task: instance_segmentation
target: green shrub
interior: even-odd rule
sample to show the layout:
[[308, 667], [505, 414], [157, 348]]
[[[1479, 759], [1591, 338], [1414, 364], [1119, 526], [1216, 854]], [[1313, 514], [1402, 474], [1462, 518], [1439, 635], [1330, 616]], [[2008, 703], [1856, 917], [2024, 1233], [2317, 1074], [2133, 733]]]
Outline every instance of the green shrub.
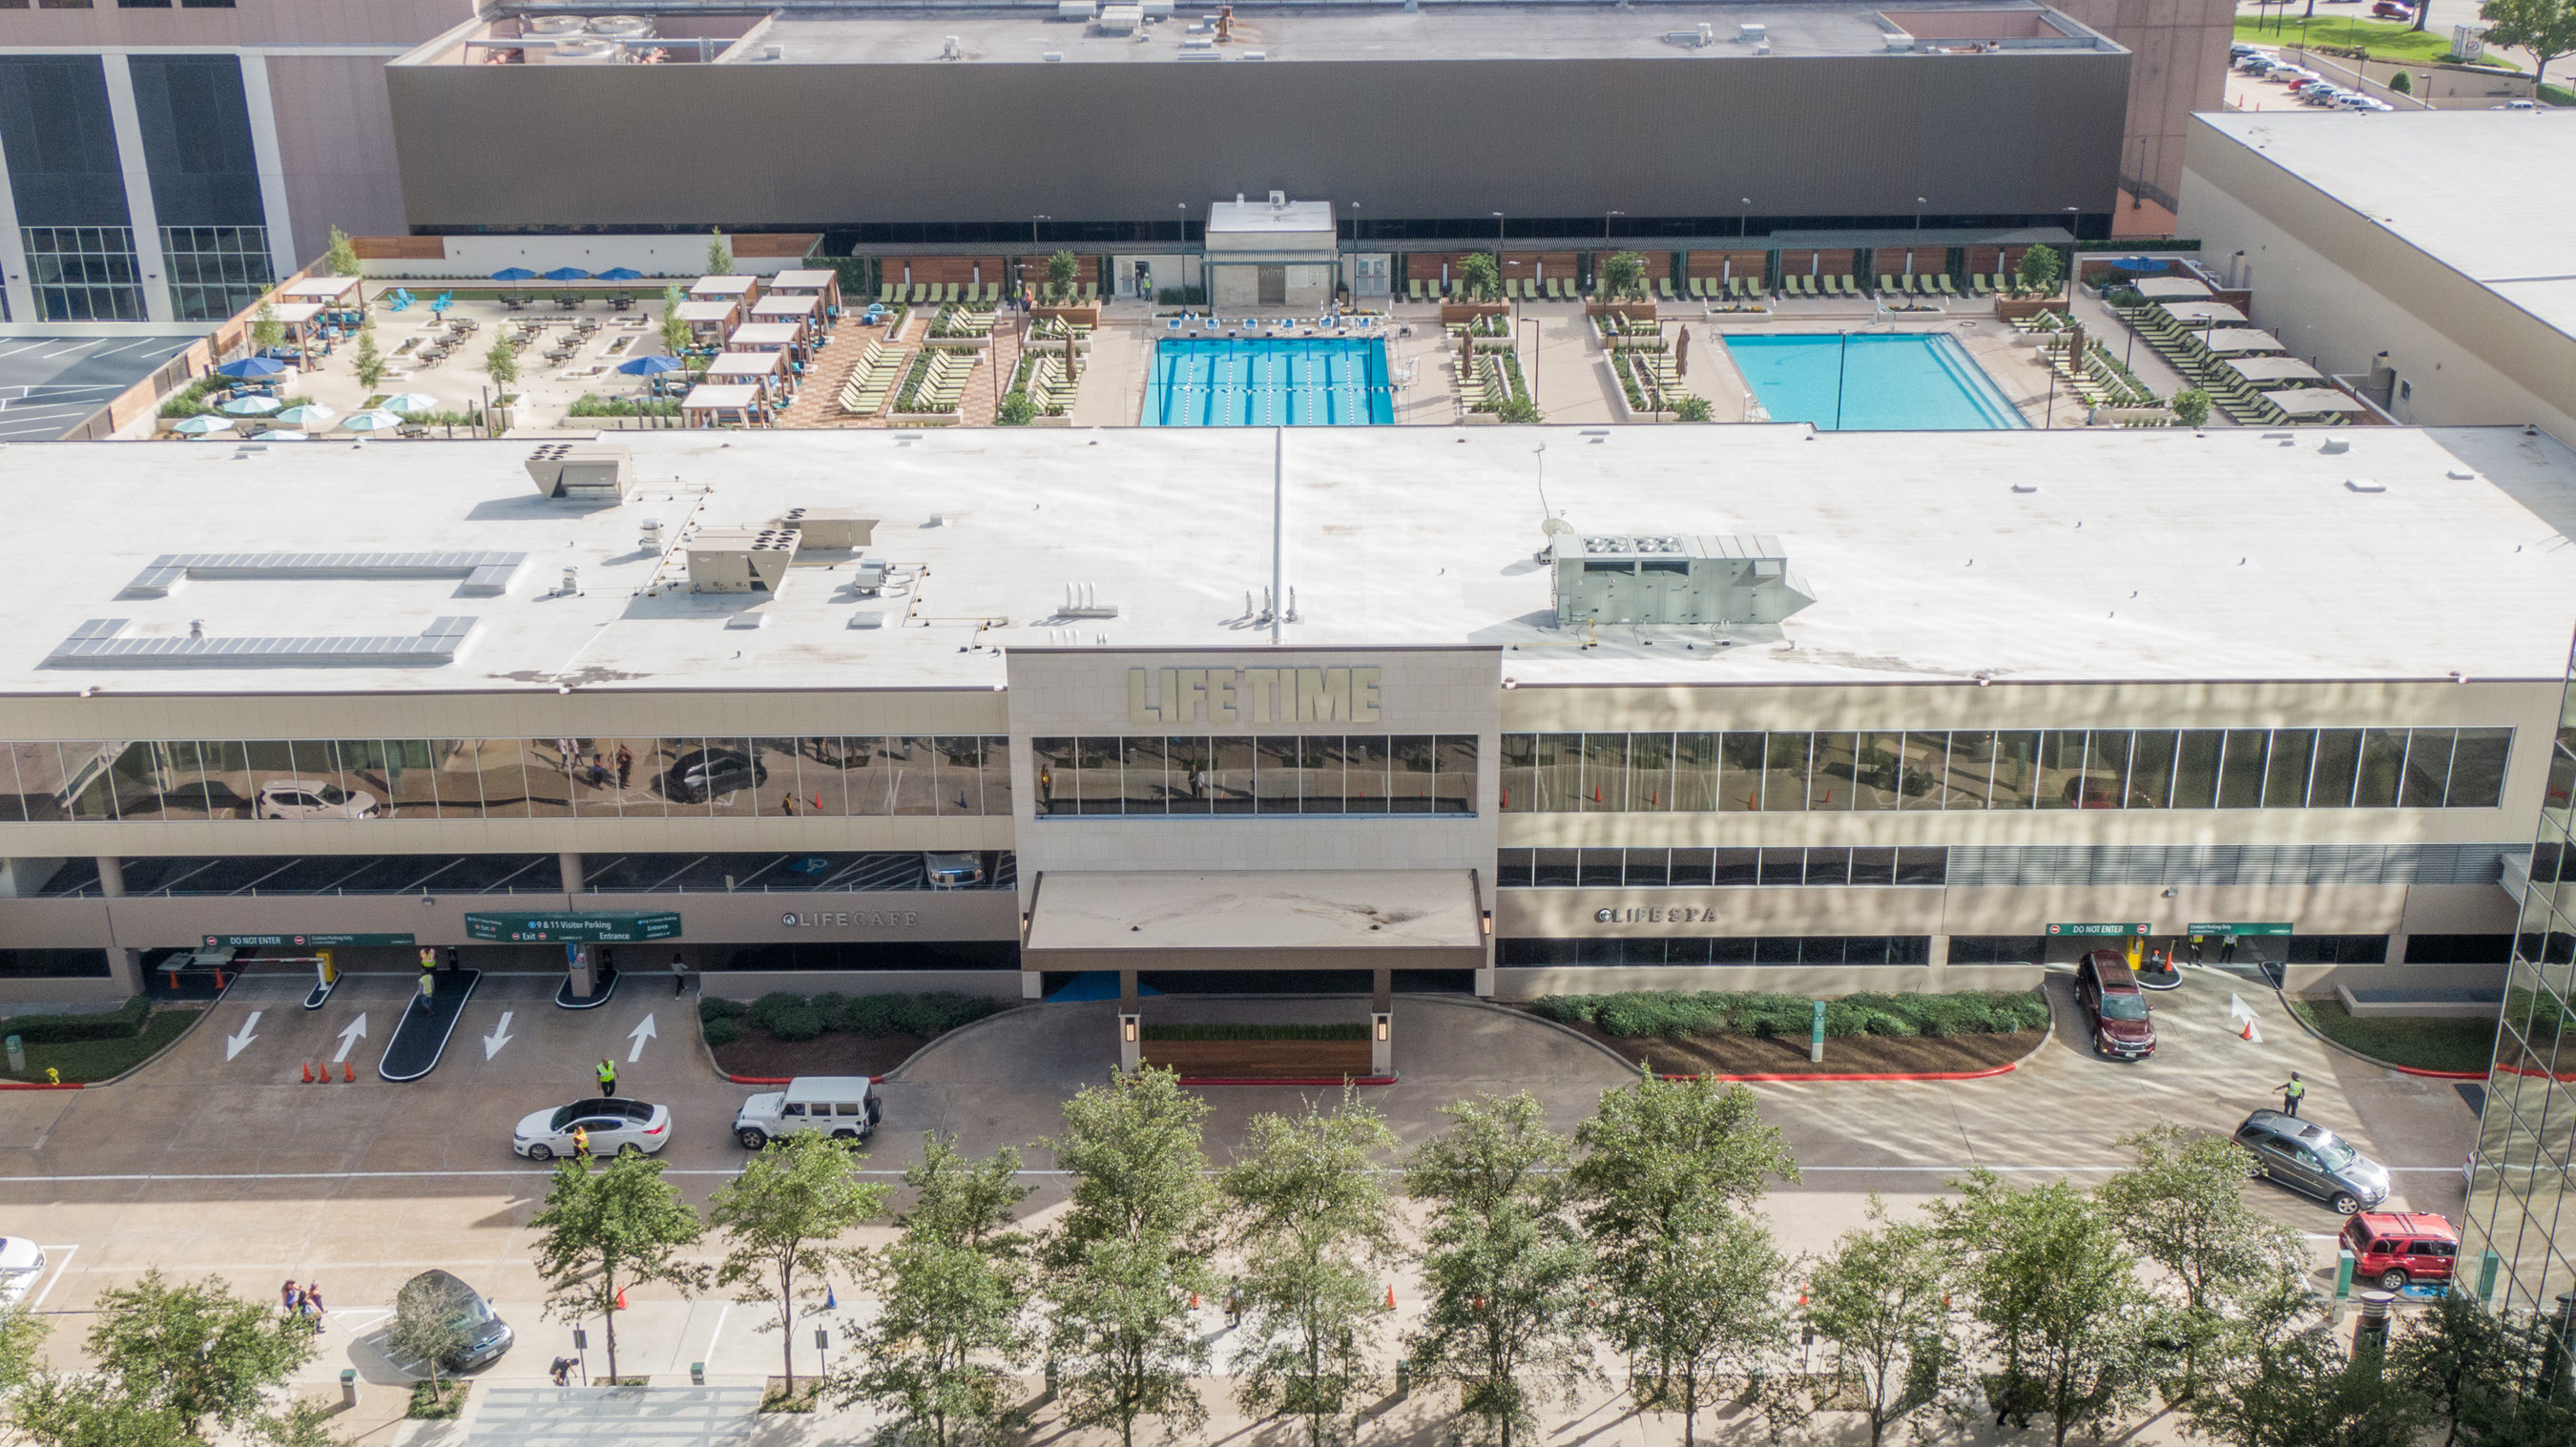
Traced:
[[1037, 408], [1024, 390], [1014, 390], [1003, 398], [996, 415], [997, 426], [1025, 426], [1032, 422], [1037, 414]]
[[703, 1020], [702, 1033], [710, 1048], [729, 1044], [740, 1038], [743, 1032], [743, 1024], [739, 1018], [730, 1016]]
[[[753, 1003], [748, 1014], [748, 1022], [755, 1027], [780, 1038], [812, 1039], [822, 1032], [821, 1022], [807, 997], [792, 992], [776, 991], [764, 995]], [[813, 1029], [801, 1035], [790, 1035], [782, 1032], [782, 1024], [789, 1030], [803, 1029], [810, 1020]]]
[[[1531, 1003], [1532, 1012], [1559, 1023], [1587, 1023], [1614, 1037], [1716, 1038], [1721, 1036], [1804, 1039], [1812, 1029], [1814, 1002], [1808, 997], [1762, 992], [1635, 992], [1595, 995], [1544, 997]], [[2050, 1016], [2047, 1003], [2036, 991], [1938, 994], [1860, 993], [1827, 1002], [1827, 1036], [1942, 1037], [2044, 1029]]]
[[699, 1004], [699, 1012], [702, 1022], [712, 1022], [718, 1020], [740, 1020], [749, 1013], [749, 1006], [737, 1000], [710, 996], [702, 998]]
[[891, 994], [872, 994], [853, 998], [834, 1029], [857, 1035], [876, 1036], [902, 1033], [896, 1025], [896, 1004], [902, 997]]
[[934, 1037], [994, 1013], [999, 1005], [989, 998], [946, 992], [932, 992], [916, 995], [889, 996], [894, 1002], [893, 1019], [897, 1031], [925, 1038]]
[[139, 995], [129, 999], [115, 1011], [91, 1014], [17, 1016], [0, 1022], [0, 1034], [15, 1034], [27, 1045], [132, 1039], [141, 1033], [150, 1012], [149, 998]]

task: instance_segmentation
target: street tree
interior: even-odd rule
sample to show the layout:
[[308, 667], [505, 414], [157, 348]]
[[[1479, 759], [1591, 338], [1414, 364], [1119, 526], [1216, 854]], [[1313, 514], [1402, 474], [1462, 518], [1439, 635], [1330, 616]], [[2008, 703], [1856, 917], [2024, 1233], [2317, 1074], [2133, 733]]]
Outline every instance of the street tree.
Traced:
[[1928, 1226], [1888, 1220], [1882, 1202], [1873, 1193], [1867, 1208], [1872, 1227], [1844, 1234], [1812, 1271], [1806, 1320], [1832, 1355], [1835, 1378], [1858, 1386], [1872, 1447], [1880, 1447], [1888, 1431], [1945, 1395], [1964, 1376], [1965, 1362], [1943, 1272], [1943, 1255]]
[[1302, 1416], [1309, 1447], [1321, 1447], [1347, 1438], [1362, 1398], [1375, 1382], [1375, 1344], [1385, 1312], [1376, 1285], [1399, 1251], [1393, 1229], [1394, 1205], [1378, 1169], [1399, 1144], [1381, 1117], [1346, 1086], [1341, 1104], [1327, 1114], [1308, 1101], [1302, 1115], [1262, 1114], [1248, 1122], [1243, 1145], [1217, 1183], [1228, 1212], [1230, 1242], [1245, 1266], [1234, 1287], [1244, 1317], [1233, 1360], [1239, 1403], [1249, 1416]]
[[833, 1244], [863, 1223], [885, 1214], [892, 1188], [863, 1181], [857, 1173], [863, 1156], [838, 1140], [816, 1133], [799, 1133], [755, 1154], [741, 1174], [716, 1192], [709, 1205], [708, 1222], [724, 1239], [728, 1249], [714, 1276], [716, 1285], [736, 1288], [734, 1301], [770, 1307], [758, 1329], [780, 1333], [785, 1395], [795, 1397], [794, 1340], [798, 1311], [816, 1306], [829, 1295], [828, 1277], [834, 1270], [851, 1271], [860, 1253]]
[[537, 1234], [533, 1259], [549, 1290], [546, 1312], [557, 1320], [577, 1321], [596, 1316], [602, 1320], [611, 1382], [618, 1377], [615, 1314], [628, 1287], [660, 1282], [688, 1295], [705, 1287], [707, 1267], [681, 1258], [680, 1252], [700, 1241], [704, 1229], [696, 1213], [663, 1177], [664, 1163], [647, 1156], [619, 1154], [594, 1171], [586, 1162], [566, 1160], [557, 1165], [544, 1208], [529, 1223]]
[[2478, 1393], [2466, 1436], [2478, 1447], [2562, 1447], [2576, 1440], [2576, 1388], [2570, 1388], [2570, 1347], [2554, 1314], [2508, 1312], [2499, 1317], [2502, 1364], [2497, 1376]]
[[690, 349], [693, 339], [688, 323], [679, 311], [687, 299], [677, 283], [666, 286], [663, 298], [664, 309], [660, 324], [660, 339], [666, 352], [675, 358]]
[[2164, 1333], [2183, 1343], [2183, 1376], [2174, 1401], [2188, 1400], [2197, 1389], [2205, 1365], [2251, 1298], [2304, 1269], [2306, 1254], [2297, 1234], [2247, 1205], [2243, 1187], [2257, 1173], [2253, 1155], [2228, 1137], [2192, 1130], [2166, 1120], [2122, 1139], [2136, 1165], [2107, 1179], [2096, 1191], [2096, 1201], [2133, 1251], [2163, 1268], [2168, 1310]]
[[1999, 1421], [2043, 1414], [2051, 1419], [2056, 1447], [2076, 1428], [2098, 1429], [2141, 1398], [2146, 1381], [2140, 1343], [2150, 1300], [2135, 1276], [2135, 1258], [2108, 1216], [2081, 1191], [2064, 1181], [2016, 1189], [1982, 1167], [1958, 1186], [1959, 1195], [1934, 1201], [1936, 1233], [1950, 1257], [1963, 1263], [1961, 1276], [2003, 1369], [1993, 1392]]
[[1645, 288], [1645, 265], [1642, 257], [1634, 251], [1621, 251], [1601, 260], [1598, 271], [1598, 289], [1609, 298], [1620, 300], [1643, 295]]
[[2444, 1433], [2442, 1447], [2454, 1447], [2465, 1420], [2473, 1423], [2483, 1417], [2505, 1381], [2508, 1339], [2504, 1326], [2478, 1302], [2464, 1295], [2446, 1294], [2407, 1322], [2390, 1347], [2388, 1372], [2427, 1404]]
[[728, 240], [719, 228], [711, 228], [706, 253], [706, 275], [721, 276], [732, 274], [735, 268], [735, 257]]
[[470, 1341], [473, 1329], [461, 1283], [450, 1276], [425, 1272], [406, 1283], [397, 1294], [394, 1316], [388, 1328], [387, 1347], [396, 1360], [418, 1360], [431, 1384], [433, 1397], [443, 1403], [445, 1390], [441, 1379], [448, 1359], [458, 1354]]
[[1189, 1320], [1191, 1298], [1214, 1289], [1207, 1259], [1216, 1221], [1216, 1196], [1201, 1143], [1207, 1104], [1181, 1091], [1176, 1072], [1147, 1068], [1080, 1091], [1064, 1108], [1065, 1132], [1042, 1142], [1073, 1179], [1067, 1211], [1044, 1245], [1049, 1355], [1058, 1361], [1067, 1422], [1076, 1427], [1115, 1426], [1130, 1447], [1138, 1420], [1158, 1417], [1168, 1432], [1191, 1431], [1206, 1415], [1191, 1379], [1207, 1369], [1208, 1351]]
[[911, 1209], [898, 1216], [899, 1241], [870, 1258], [866, 1274], [880, 1301], [857, 1368], [835, 1382], [835, 1397], [871, 1405], [891, 1418], [895, 1442], [935, 1447], [969, 1447], [1006, 1439], [1014, 1420], [1003, 1401], [1004, 1373], [1024, 1363], [1034, 1343], [1026, 1320], [1032, 1285], [1027, 1236], [1013, 1230], [1015, 1208], [1033, 1189], [1018, 1184], [1019, 1154], [1007, 1146], [981, 1162], [970, 1162], [956, 1151], [954, 1136], [926, 1135], [923, 1161], [905, 1172], [904, 1184], [918, 1193]]
[[1459, 282], [1471, 297], [1480, 300], [1489, 299], [1500, 292], [1499, 265], [1496, 257], [1491, 253], [1471, 252], [1462, 258], [1459, 267]]
[[254, 314], [250, 330], [250, 340], [255, 351], [263, 354], [282, 345], [285, 339], [285, 326], [277, 314], [273, 300], [264, 298]]
[[486, 369], [497, 388], [506, 389], [516, 384], [520, 376], [517, 345], [506, 335], [496, 336], [487, 353], [485, 361]]
[[130, 1394], [119, 1380], [102, 1374], [38, 1375], [9, 1396], [7, 1413], [16, 1434], [35, 1447], [200, 1447], [175, 1408]]
[[2430, 1404], [2377, 1361], [2350, 1359], [2330, 1327], [2292, 1286], [2259, 1313], [2262, 1323], [2244, 1360], [2232, 1364], [2184, 1407], [2191, 1432], [2238, 1447], [2414, 1447], [2435, 1416]]
[[1762, 1124], [1750, 1089], [1713, 1080], [1667, 1081], [1648, 1073], [1635, 1084], [1608, 1092], [1574, 1137], [1585, 1152], [1569, 1176], [1592, 1253], [1604, 1327], [1629, 1363], [1641, 1403], [1684, 1414], [1684, 1444], [1695, 1444], [1697, 1411], [1717, 1401], [1783, 1341], [1786, 1327], [1776, 1299], [1786, 1265], [1750, 1208], [1772, 1176], [1796, 1182], [1796, 1167], [1776, 1128]]
[[254, 1427], [264, 1410], [263, 1392], [282, 1383], [315, 1354], [312, 1331], [304, 1321], [275, 1314], [266, 1305], [236, 1297], [227, 1281], [215, 1275], [190, 1283], [172, 1283], [155, 1268], [131, 1286], [103, 1291], [97, 1301], [98, 1320], [86, 1338], [89, 1356], [127, 1405], [118, 1411], [145, 1419], [166, 1410], [189, 1438], [202, 1438], [209, 1423], [228, 1430]]
[[1406, 1358], [1425, 1382], [1453, 1385], [1463, 1411], [1503, 1447], [1536, 1434], [1536, 1409], [1553, 1395], [1572, 1402], [1579, 1384], [1593, 1376], [1587, 1295], [1591, 1259], [1570, 1211], [1570, 1140], [1545, 1126], [1538, 1100], [1525, 1091], [1508, 1096], [1485, 1095], [1442, 1108], [1452, 1126], [1417, 1149], [1403, 1170], [1404, 1190], [1433, 1211], [1423, 1234], [1424, 1317], [1405, 1339]]
[[2568, 0], [2485, 0], [2479, 14], [2488, 24], [2487, 44], [2522, 49], [2533, 54], [2535, 90], [2544, 79], [2547, 65], [2576, 51], [2576, 4]]
[[362, 274], [362, 264], [355, 251], [353, 242], [346, 232], [335, 225], [329, 228], [327, 248], [324, 263], [334, 275], [342, 277], [356, 277]]

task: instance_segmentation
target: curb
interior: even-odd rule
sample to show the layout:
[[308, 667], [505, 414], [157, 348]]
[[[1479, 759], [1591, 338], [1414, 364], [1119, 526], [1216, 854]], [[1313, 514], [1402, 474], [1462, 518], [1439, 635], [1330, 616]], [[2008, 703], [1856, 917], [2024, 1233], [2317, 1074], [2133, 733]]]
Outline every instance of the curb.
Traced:
[[1951, 1072], [1911, 1072], [1872, 1074], [1858, 1073], [1660, 1075], [1656, 1078], [1668, 1081], [1689, 1081], [1705, 1079], [1733, 1082], [1832, 1082], [1845, 1083], [1868, 1082], [1930, 1082], [1976, 1080], [1995, 1077], [2017, 1070], [2022, 1062], [2017, 1060], [1975, 1071]]
[[1390, 1086], [1397, 1083], [1398, 1076], [1313, 1077], [1179, 1077], [1176, 1083], [1184, 1087], [1266, 1086], [1296, 1087], [1367, 1086]]
[[[730, 1083], [738, 1085], [773, 1086], [784, 1086], [792, 1083], [793, 1077], [754, 1077], [728, 1074], [723, 1077]], [[886, 1077], [879, 1075], [864, 1077], [872, 1084], [882, 1083]]]
[[2330, 1051], [2369, 1064], [2413, 1077], [2460, 1082], [2485, 1081], [2491, 1079], [2491, 1071], [2457, 1072], [2405, 1066], [2367, 1055], [2335, 1041], [2312, 1026], [2293, 1005], [2283, 988], [2275, 986], [2274, 991], [2285, 1012], [2302, 1031]]
[[122, 1072], [103, 1080], [90, 1082], [66, 1082], [59, 1084], [39, 1082], [0, 1082], [0, 1090], [70, 1090], [105, 1087], [123, 1082], [143, 1070], [190, 1038], [212, 1013], [229, 995], [245, 976], [246, 972], [236, 971], [217, 996], [206, 1004], [184, 1030], [160, 1049]]

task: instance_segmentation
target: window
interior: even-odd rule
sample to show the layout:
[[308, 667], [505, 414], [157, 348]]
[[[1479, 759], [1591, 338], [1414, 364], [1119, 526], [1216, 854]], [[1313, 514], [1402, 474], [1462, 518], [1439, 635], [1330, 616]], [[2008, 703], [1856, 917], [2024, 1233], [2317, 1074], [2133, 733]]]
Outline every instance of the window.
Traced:
[[146, 318], [131, 228], [126, 226], [22, 227], [29, 277], [44, 321], [138, 321]]
[[1503, 938], [1496, 941], [1497, 966], [1529, 968], [1568, 966], [1634, 967], [1762, 965], [1921, 965], [1928, 962], [1929, 938], [1917, 936], [1765, 936], [1761, 937], [1660, 934], [1634, 937], [1592, 938]]
[[1496, 874], [1500, 888], [1645, 888], [1859, 886], [1940, 886], [1946, 882], [1946, 847], [1658, 848], [1506, 849], [1498, 851]]
[[1947, 959], [1950, 964], [2038, 964], [2045, 962], [2047, 942], [2045, 936], [1975, 936], [1953, 935], [1950, 940]]
[[161, 227], [164, 260], [176, 318], [181, 320], [220, 321], [256, 303], [273, 279], [267, 228], [262, 226], [190, 227]]
[[[1109, 813], [1124, 817], [1393, 815], [1407, 817], [1460, 817], [1474, 815], [1479, 743], [1474, 735], [1236, 735], [1232, 736], [1106, 736], [1031, 740], [1040, 819]], [[917, 787], [925, 806], [890, 812], [1009, 813], [1009, 787], [1001, 741], [987, 737], [883, 740], [898, 772], [935, 759], [933, 780], [892, 785], [904, 797]], [[1547, 797], [1547, 759], [1556, 736], [1513, 735], [1505, 738], [1504, 785], [1511, 812], [1528, 812]]]

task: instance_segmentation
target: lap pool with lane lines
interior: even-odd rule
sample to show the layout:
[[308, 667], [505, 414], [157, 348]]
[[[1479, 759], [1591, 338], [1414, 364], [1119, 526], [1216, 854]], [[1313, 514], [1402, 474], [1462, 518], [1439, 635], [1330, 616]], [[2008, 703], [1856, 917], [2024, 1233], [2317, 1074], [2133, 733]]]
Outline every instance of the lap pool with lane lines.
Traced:
[[1823, 430], [1965, 430], [2029, 428], [2027, 420], [1954, 338], [1941, 334], [1792, 334], [1727, 334], [1721, 338], [1747, 383], [1774, 422], [1808, 422]]
[[1168, 338], [1158, 342], [1142, 420], [1148, 426], [1273, 426], [1384, 425], [1393, 423], [1392, 386], [1384, 338]]

